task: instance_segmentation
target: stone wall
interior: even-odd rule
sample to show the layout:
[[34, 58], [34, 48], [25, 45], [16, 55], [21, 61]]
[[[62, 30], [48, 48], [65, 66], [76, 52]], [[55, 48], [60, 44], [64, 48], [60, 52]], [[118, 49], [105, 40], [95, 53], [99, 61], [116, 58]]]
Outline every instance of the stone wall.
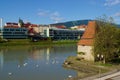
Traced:
[[[90, 61], [94, 61], [94, 55], [92, 53], [92, 46], [86, 46], [78, 45], [78, 51], [77, 49], [78, 53], [77, 56], [84, 59], [85, 60]], [[83, 53], [85, 54], [80, 54]]]

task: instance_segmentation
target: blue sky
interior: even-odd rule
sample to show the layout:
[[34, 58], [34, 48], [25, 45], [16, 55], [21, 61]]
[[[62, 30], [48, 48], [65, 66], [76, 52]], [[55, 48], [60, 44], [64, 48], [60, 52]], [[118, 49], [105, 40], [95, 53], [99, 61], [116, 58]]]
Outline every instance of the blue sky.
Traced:
[[22, 20], [23, 18], [23, 21], [28, 22], [28, 21], [32, 23], [39, 24], [47, 24], [59, 22], [63, 22], [75, 20], [90, 19], [96, 19], [96, 18], [101, 16], [104, 15], [110, 16], [114, 18], [115, 23], [120, 24], [120, 0], [0, 0], [0, 18], [3, 18], [4, 23], [7, 22], [18, 22], [19, 16]]

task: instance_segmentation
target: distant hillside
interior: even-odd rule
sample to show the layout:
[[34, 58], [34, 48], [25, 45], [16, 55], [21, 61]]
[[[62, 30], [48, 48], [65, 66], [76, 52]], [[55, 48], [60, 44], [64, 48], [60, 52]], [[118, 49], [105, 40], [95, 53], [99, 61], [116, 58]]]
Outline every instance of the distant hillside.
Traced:
[[89, 21], [93, 21], [91, 20], [77, 20], [75, 21], [71, 21], [59, 23], [53, 24], [49, 24], [52, 25], [64, 25], [68, 28], [73, 26], [84, 25], [84, 24], [87, 25]]
[[[89, 21], [93, 21], [89, 19], [87, 20], [80, 20], [72, 21], [64, 22], [60, 23], [50, 24], [51, 25], [57, 26], [62, 25], [66, 26], [68, 28], [74, 26], [83, 25], [87, 25]], [[116, 26], [119, 28], [120, 28], [120, 25], [117, 24]]]

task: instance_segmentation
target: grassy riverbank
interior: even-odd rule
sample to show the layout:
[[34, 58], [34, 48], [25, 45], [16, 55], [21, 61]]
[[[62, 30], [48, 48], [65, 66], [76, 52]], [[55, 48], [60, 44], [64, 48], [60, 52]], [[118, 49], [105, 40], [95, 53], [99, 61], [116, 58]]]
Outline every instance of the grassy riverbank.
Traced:
[[14, 40], [11, 39], [5, 42], [2, 42], [1, 40], [0, 45], [1, 46], [17, 46], [30, 45], [36, 45], [40, 46], [49, 45], [55, 45], [68, 44], [75, 44], [79, 41], [75, 40], [65, 40], [53, 41], [47, 40], [43, 41], [43, 40], [35, 42], [32, 41], [28, 39], [12, 39]]
[[70, 56], [72, 57], [68, 57], [65, 61], [63, 65], [63, 67], [71, 69], [77, 70], [78, 73], [76, 77], [69, 78], [66, 80], [79, 80], [77, 79], [81, 80], [86, 78], [88, 80], [88, 79], [91, 80], [94, 78], [106, 75], [110, 73], [110, 72], [114, 72], [115, 71], [120, 70], [120, 65], [107, 64], [103, 64], [99, 62], [89, 62], [82, 60], [79, 59], [75, 56]]

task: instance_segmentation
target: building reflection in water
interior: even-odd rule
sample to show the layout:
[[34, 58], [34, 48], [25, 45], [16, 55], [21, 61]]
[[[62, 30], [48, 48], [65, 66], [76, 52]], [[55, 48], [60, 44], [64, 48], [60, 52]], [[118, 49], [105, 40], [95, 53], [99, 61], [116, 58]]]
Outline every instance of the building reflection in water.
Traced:
[[50, 55], [50, 48], [47, 48], [47, 53], [46, 51], [47, 55], [46, 57], [47, 63], [49, 63]]
[[0, 49], [0, 65], [1, 71], [3, 67], [5, 62], [16, 61], [20, 62], [18, 63], [21, 67], [23, 65], [26, 59], [28, 59], [29, 56], [31, 56], [31, 58], [38, 61], [42, 61], [42, 60], [47, 62], [45, 63], [49, 63], [50, 57], [50, 48], [49, 47], [45, 48], [39, 47], [31, 47], [33, 48], [19, 49], [12, 49], [14, 48], [10, 49]]
[[0, 50], [0, 64], [1, 70], [2, 70], [4, 63], [4, 57], [3, 52], [4, 51]]
[[49, 63], [50, 55], [50, 48], [49, 47], [47, 48], [43, 48], [36, 47], [32, 48], [30, 53], [31, 53], [33, 59], [38, 60], [46, 60], [46, 63]]
[[77, 49], [72, 47], [74, 46], [69, 46], [69, 48], [64, 46], [60, 46], [44, 47], [32, 46], [30, 47], [7, 47], [9, 48], [0, 49], [0, 67], [1, 69], [4, 68], [4, 65], [9, 62], [16, 62], [18, 66], [23, 66], [23, 64], [28, 63], [27, 61], [30, 60], [29, 62], [36, 61], [39, 63], [42, 63], [40, 62], [47, 64], [51, 64], [49, 63], [55, 64], [56, 62], [56, 64], [64, 62], [61, 60], [65, 58], [63, 56], [67, 57], [67, 55], [70, 55], [68, 54], [72, 52], [70, 51], [74, 51]]

